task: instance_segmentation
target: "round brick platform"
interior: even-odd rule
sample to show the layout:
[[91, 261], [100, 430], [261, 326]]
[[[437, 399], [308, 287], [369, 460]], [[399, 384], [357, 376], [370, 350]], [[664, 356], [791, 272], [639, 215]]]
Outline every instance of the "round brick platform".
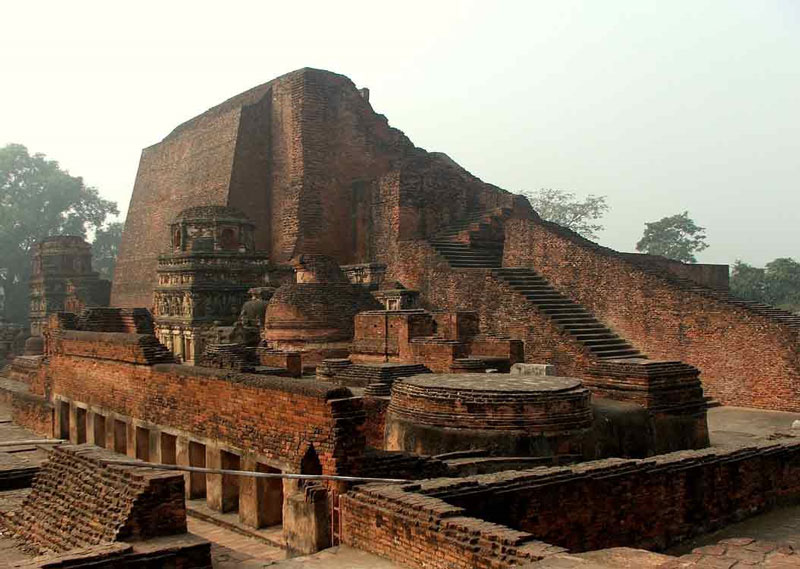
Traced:
[[472, 374], [431, 374], [419, 375], [398, 381], [394, 384], [386, 421], [386, 447], [390, 450], [401, 450], [430, 455], [475, 449], [485, 449], [496, 455], [515, 456], [546, 456], [572, 454], [582, 454], [583, 439], [591, 428], [592, 418], [589, 392], [577, 378], [545, 377], [476, 373]]

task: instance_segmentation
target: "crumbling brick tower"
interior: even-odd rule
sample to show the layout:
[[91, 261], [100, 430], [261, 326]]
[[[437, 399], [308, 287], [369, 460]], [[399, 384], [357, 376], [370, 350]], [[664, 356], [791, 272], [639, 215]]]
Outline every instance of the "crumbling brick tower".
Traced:
[[[420, 291], [422, 308], [478, 310], [482, 329], [526, 340], [526, 360], [555, 362], [560, 372], [590, 379], [609, 378], [610, 360], [652, 358], [684, 361], [701, 369], [705, 391], [724, 403], [800, 411], [800, 320], [780, 312], [735, 301], [690, 266], [669, 266], [606, 249], [540, 219], [525, 199], [483, 182], [443, 155], [419, 149], [371, 108], [366, 94], [345, 77], [321, 70], [301, 69], [249, 90], [180, 125], [161, 142], [143, 151], [126, 224], [114, 281], [112, 305], [126, 307], [151, 305], [158, 252], [168, 240], [168, 222], [184, 208], [200, 205], [232, 206], [244, 211], [255, 224], [256, 249], [264, 250], [275, 264], [305, 253], [327, 254], [341, 264], [385, 263], [386, 279]], [[669, 391], [650, 366], [633, 374]]]

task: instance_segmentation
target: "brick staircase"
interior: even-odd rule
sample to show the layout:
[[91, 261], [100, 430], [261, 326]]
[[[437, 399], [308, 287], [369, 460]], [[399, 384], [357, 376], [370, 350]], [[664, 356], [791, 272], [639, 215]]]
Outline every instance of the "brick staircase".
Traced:
[[459, 240], [465, 232], [478, 233], [488, 226], [491, 218], [498, 215], [496, 211], [473, 212], [463, 219], [446, 227], [432, 237], [429, 241], [436, 252], [446, 260], [451, 267], [462, 269], [477, 269], [498, 268], [502, 266], [502, 242], [499, 246], [480, 247]]
[[495, 277], [504, 282], [534, 305], [540, 313], [548, 317], [580, 343], [595, 357], [602, 359], [647, 358], [642, 353], [599, 321], [586, 308], [558, 292], [548, 281], [530, 268], [499, 268], [492, 271]]

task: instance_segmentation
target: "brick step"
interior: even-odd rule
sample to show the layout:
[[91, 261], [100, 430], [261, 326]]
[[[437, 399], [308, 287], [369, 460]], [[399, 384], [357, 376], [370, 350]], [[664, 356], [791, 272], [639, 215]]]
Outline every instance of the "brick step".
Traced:
[[581, 325], [588, 326], [597, 325], [605, 328], [605, 326], [592, 316], [578, 317], [566, 316], [568, 317], [553, 317], [553, 320], [560, 324], [565, 326], [574, 325]]
[[620, 340], [620, 341], [614, 344], [590, 345], [584, 344], [589, 348], [591, 352], [599, 354], [611, 353], [615, 353], [620, 351], [631, 350], [634, 348], [624, 340]]
[[541, 305], [543, 310], [546, 309], [550, 309], [554, 310], [580, 307], [579, 305], [560, 295], [556, 296], [524, 295], [529, 301], [538, 306]]
[[601, 359], [617, 359], [640, 358], [645, 358], [645, 356], [637, 350], [633, 348], [632, 349], [613, 352], [606, 352], [595, 354]]
[[562, 308], [578, 306], [573, 303], [569, 302], [562, 297], [558, 298], [554, 298], [538, 299], [525, 296], [529, 301], [537, 306], [546, 307], [557, 308], [555, 307]]
[[533, 300], [539, 299], [544, 300], [558, 299], [567, 302], [567, 301], [571, 302], [565, 297], [561, 294], [555, 291], [548, 291], [544, 290], [540, 291], [520, 290], [516, 290], [521, 294], [525, 295], [528, 299]]
[[579, 324], [572, 324], [562, 325], [562, 327], [568, 331], [571, 335], [576, 336], [593, 333], [614, 334], [604, 325], [600, 323], [592, 325], [583, 325]]
[[592, 333], [586, 333], [572, 334], [575, 338], [584, 343], [588, 341], [596, 340], [615, 339], [619, 337], [611, 331], [602, 331], [604, 332]]
[[582, 340], [583, 344], [590, 347], [598, 347], [602, 346], [606, 347], [611, 346], [625, 345], [629, 345], [627, 341], [617, 336], [613, 336], [615, 337], [600, 339], [594, 339]]
[[553, 288], [546, 280], [540, 277], [534, 277], [518, 278], [510, 278], [504, 279], [509, 285], [513, 287], [522, 286], [530, 284], [541, 285], [546, 286], [551, 289]]
[[457, 255], [449, 254], [446, 252], [438, 252], [443, 256], [449, 260], [457, 261], [464, 260], [469, 260], [496, 261], [500, 261], [499, 257], [487, 255], [475, 255], [459, 254]]

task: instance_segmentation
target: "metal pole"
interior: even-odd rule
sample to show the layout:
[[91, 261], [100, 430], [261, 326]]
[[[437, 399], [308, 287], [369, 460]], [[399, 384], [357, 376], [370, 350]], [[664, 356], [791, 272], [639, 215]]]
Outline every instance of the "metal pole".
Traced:
[[324, 475], [281, 473], [267, 473], [263, 472], [208, 468], [178, 465], [172, 465], [129, 460], [99, 459], [103, 464], [150, 468], [162, 470], [172, 470], [213, 474], [221, 474], [262, 478], [280, 478], [306, 480], [324, 480], [354, 482], [408, 483], [413, 481], [402, 479], [377, 478], [350, 476]]
[[32, 439], [28, 440], [4, 441], [0, 441], [0, 447], [7, 447], [25, 445], [40, 445], [51, 444], [56, 445], [65, 443], [66, 441], [62, 439]]

